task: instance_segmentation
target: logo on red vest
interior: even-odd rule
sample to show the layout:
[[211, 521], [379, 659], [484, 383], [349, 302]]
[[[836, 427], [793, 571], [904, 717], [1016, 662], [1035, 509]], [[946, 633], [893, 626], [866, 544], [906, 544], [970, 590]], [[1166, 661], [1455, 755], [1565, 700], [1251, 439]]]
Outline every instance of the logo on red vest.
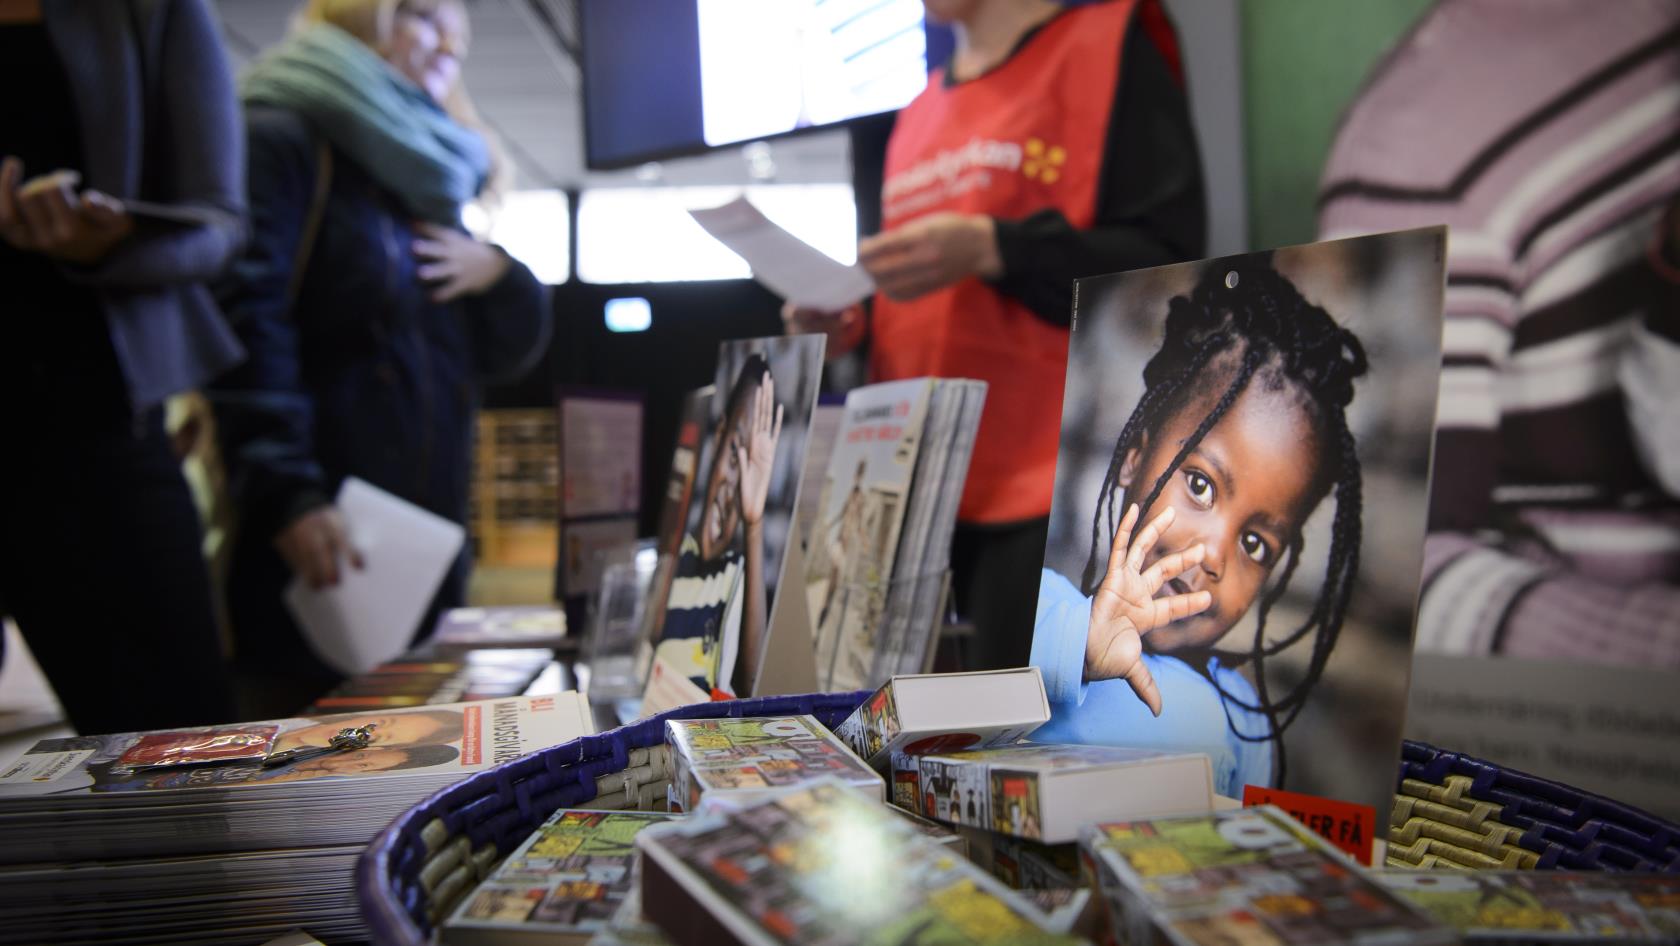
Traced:
[[900, 172], [890, 174], [883, 184], [883, 214], [888, 220], [926, 210], [971, 191], [989, 188], [992, 172], [1014, 172], [1022, 166], [1023, 147], [1015, 142], [975, 137], [956, 149], [944, 149]]
[[1031, 180], [1035, 180], [1047, 185], [1055, 183], [1061, 174], [1061, 169], [1067, 159], [1066, 149], [1059, 145], [1048, 145], [1040, 138], [1028, 138], [1023, 147], [1024, 159], [1021, 165], [1022, 174]]

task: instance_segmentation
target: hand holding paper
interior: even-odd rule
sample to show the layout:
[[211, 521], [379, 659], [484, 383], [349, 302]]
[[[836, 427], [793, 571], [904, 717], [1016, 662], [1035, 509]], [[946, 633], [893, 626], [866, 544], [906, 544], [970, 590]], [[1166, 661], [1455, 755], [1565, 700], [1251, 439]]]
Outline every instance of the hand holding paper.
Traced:
[[339, 584], [341, 561], [354, 571], [363, 568], [362, 558], [350, 539], [347, 526], [336, 507], [327, 505], [309, 511], [286, 526], [275, 539], [275, 548], [295, 576], [301, 578], [313, 591]]
[[462, 527], [352, 477], [343, 483], [336, 505], [348, 528], [350, 545], [360, 553], [362, 568], [340, 570], [338, 584], [317, 590], [309, 589], [301, 577], [294, 577], [283, 598], [315, 652], [333, 668], [348, 675], [360, 674], [404, 652], [424, 611], [465, 539]]

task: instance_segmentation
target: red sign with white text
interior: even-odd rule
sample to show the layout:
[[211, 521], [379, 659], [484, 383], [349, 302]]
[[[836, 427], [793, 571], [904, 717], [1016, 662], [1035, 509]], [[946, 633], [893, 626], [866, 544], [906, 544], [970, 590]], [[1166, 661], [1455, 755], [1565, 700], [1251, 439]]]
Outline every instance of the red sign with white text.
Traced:
[[1302, 824], [1365, 866], [1371, 866], [1376, 817], [1373, 807], [1277, 789], [1245, 785], [1242, 801], [1245, 807], [1271, 804], [1281, 808]]

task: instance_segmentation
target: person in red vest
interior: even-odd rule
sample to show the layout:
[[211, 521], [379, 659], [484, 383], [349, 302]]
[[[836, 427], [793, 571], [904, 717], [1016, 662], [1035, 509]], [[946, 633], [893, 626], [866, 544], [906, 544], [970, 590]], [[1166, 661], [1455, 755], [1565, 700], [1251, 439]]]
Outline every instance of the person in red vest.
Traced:
[[[974, 669], [1019, 666], [1027, 662], [1052, 494], [1075, 279], [1203, 257], [1205, 222], [1202, 176], [1174, 31], [1157, 0], [1123, 0], [1067, 6], [1053, 0], [923, 0], [929, 18], [952, 25], [956, 44], [948, 64], [931, 71], [927, 88], [895, 118], [880, 171], [880, 233], [860, 242], [859, 259], [880, 290], [870, 306], [829, 313], [790, 306], [782, 313], [790, 331], [827, 333], [831, 358], [868, 344], [871, 381], [925, 376], [979, 378], [990, 386], [950, 553], [957, 609], [977, 630], [966, 662]], [[872, 174], [865, 148], [853, 147], [860, 208], [865, 208]]]

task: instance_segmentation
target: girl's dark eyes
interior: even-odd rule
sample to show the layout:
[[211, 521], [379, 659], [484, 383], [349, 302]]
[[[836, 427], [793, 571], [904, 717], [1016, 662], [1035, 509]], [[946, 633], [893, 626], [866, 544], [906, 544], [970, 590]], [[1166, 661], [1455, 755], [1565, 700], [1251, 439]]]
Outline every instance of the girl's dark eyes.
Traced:
[[1243, 550], [1252, 560], [1261, 565], [1268, 565], [1272, 557], [1270, 545], [1260, 536], [1253, 532], [1244, 532], [1240, 540]]
[[[1207, 476], [1195, 470], [1183, 470], [1186, 488], [1192, 501], [1204, 508], [1210, 508], [1214, 500], [1214, 484]], [[1249, 531], [1242, 534], [1239, 540], [1243, 551], [1252, 561], [1263, 566], [1269, 566], [1273, 558], [1273, 548], [1261, 534]]]
[[1206, 476], [1194, 470], [1186, 470], [1184, 474], [1188, 491], [1192, 499], [1204, 507], [1211, 505], [1213, 498], [1213, 484]]

